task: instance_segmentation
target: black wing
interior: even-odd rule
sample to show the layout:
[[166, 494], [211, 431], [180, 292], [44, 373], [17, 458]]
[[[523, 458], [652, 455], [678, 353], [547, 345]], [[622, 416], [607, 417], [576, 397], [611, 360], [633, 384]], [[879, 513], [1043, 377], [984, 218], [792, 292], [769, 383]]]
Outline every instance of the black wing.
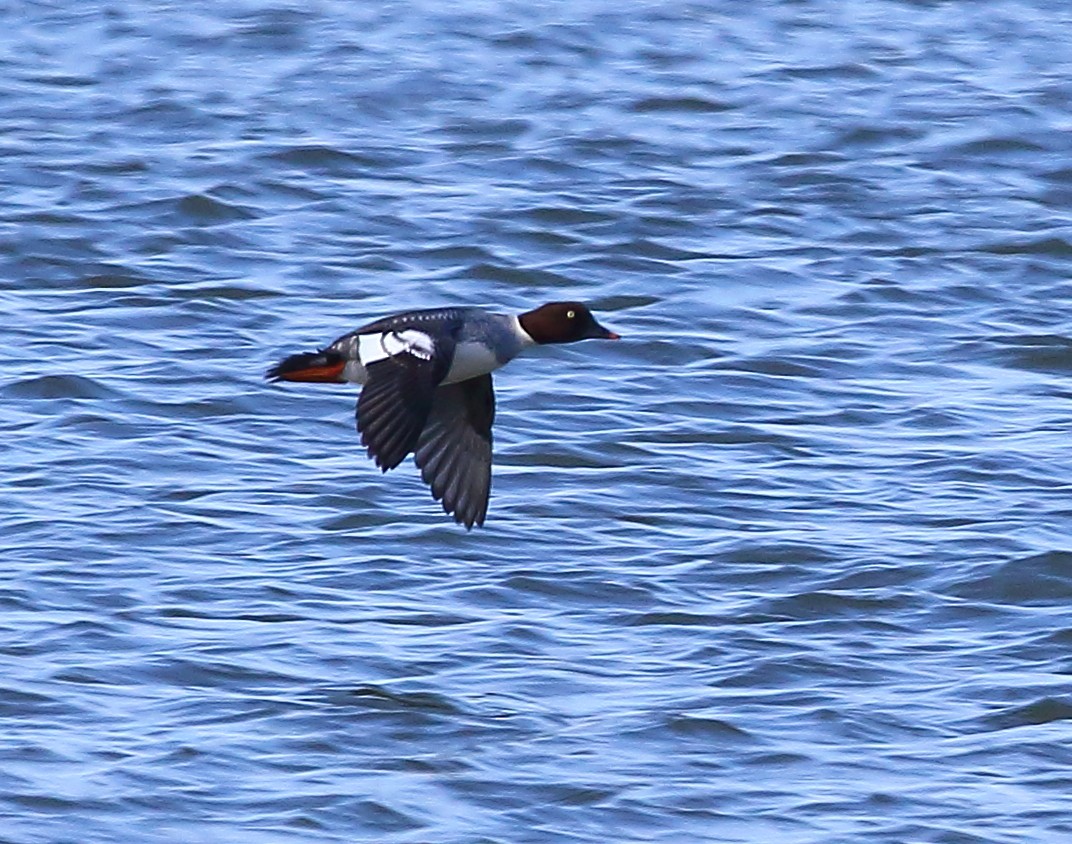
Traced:
[[376, 337], [383, 357], [365, 364], [368, 378], [357, 403], [357, 428], [369, 455], [384, 472], [397, 467], [415, 447], [432, 409], [436, 389], [449, 370], [454, 356], [456, 327], [450, 320], [435, 326], [440, 329], [430, 333], [425, 325], [409, 327], [400, 324], [381, 332], [361, 332]]
[[431, 410], [416, 449], [415, 461], [421, 469], [422, 479], [430, 486], [434, 498], [441, 501], [445, 511], [470, 530], [474, 524], [482, 525], [486, 517], [491, 481], [492, 449], [492, 427], [495, 409], [492, 375], [488, 374], [461, 382], [442, 386], [436, 390]]

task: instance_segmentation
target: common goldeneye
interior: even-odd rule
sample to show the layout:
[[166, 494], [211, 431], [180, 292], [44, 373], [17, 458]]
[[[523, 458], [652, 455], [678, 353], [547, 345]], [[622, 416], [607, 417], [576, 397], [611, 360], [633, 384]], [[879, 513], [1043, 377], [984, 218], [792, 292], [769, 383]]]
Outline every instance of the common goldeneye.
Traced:
[[473, 308], [448, 308], [412, 311], [378, 320], [341, 337], [319, 351], [290, 355], [267, 372], [268, 380], [364, 384], [357, 403], [357, 428], [369, 455], [383, 472], [394, 469], [412, 452], [423, 479], [446, 512], [469, 529], [485, 521], [491, 480], [492, 432], [495, 403], [491, 374], [529, 346], [571, 342], [587, 339], [619, 339], [619, 335], [599, 325], [587, 307], [579, 302], [553, 302], [514, 317]]

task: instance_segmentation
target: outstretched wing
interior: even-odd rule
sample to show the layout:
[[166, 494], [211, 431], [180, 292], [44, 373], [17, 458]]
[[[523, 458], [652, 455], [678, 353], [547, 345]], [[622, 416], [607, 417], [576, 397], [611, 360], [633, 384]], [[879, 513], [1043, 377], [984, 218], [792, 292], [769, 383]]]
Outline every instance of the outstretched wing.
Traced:
[[434, 498], [441, 501], [445, 511], [470, 530], [474, 524], [482, 525], [486, 517], [491, 481], [492, 449], [492, 428], [495, 406], [492, 377], [487, 374], [472, 379], [439, 387], [435, 392], [430, 412], [416, 448], [415, 461], [421, 469], [422, 479], [430, 486]]
[[436, 389], [449, 370], [454, 356], [456, 327], [451, 320], [437, 321], [434, 331], [403, 324], [358, 334], [358, 355], [368, 375], [357, 404], [357, 428], [369, 455], [384, 472], [396, 467], [415, 447], [432, 409]]

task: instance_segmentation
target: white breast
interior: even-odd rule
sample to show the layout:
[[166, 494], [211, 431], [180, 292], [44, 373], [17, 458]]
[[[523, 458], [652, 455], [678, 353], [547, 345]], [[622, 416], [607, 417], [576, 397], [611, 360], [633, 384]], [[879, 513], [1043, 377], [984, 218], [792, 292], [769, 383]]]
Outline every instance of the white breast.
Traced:
[[502, 364], [492, 350], [482, 343], [462, 343], [457, 345], [452, 365], [443, 383], [449, 383], [467, 380], [493, 371], [499, 368]]

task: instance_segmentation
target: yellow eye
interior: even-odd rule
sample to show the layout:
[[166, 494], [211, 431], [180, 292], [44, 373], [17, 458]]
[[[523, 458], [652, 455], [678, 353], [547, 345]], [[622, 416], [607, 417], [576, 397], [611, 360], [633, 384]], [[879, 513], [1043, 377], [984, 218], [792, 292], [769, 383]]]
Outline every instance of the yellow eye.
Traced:
[[574, 319], [576, 315], [574, 310], [570, 310], [568, 311], [567, 312], [567, 318], [572, 319]]

